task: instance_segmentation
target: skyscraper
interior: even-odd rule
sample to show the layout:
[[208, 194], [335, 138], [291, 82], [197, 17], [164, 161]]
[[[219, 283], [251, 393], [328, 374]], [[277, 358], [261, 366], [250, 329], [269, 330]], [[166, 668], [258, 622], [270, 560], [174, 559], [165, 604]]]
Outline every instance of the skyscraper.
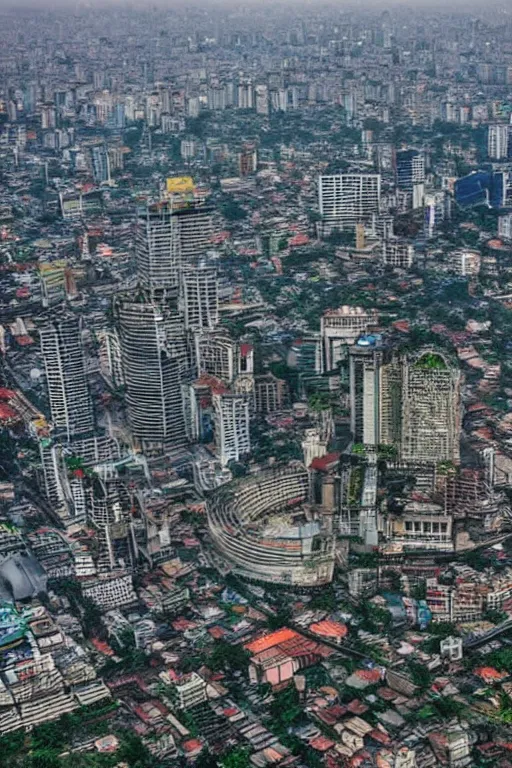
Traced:
[[320, 213], [322, 218], [324, 234], [328, 234], [333, 230], [353, 229], [359, 223], [367, 223], [371, 222], [373, 215], [380, 213], [381, 183], [381, 174], [341, 174], [339, 175], [326, 175], [320, 176], [318, 189]]
[[373, 446], [380, 443], [380, 376], [383, 359], [383, 352], [379, 337], [363, 335], [349, 351], [350, 403], [351, 431], [355, 442]]
[[158, 451], [170, 445], [182, 444], [186, 439], [182, 395], [182, 380], [187, 371], [187, 354], [183, 324], [177, 309], [177, 302], [156, 299], [146, 290], [130, 296], [117, 296], [115, 303], [115, 312], [121, 348], [129, 420], [133, 435], [145, 449]]
[[216, 377], [226, 384], [231, 384], [237, 371], [236, 360], [236, 344], [227, 333], [217, 329], [217, 331], [204, 331], [195, 334], [194, 338], [195, 342], [195, 355], [197, 364], [198, 375], [207, 374]]
[[90, 147], [90, 159], [93, 177], [96, 184], [100, 184], [110, 181], [110, 175], [111, 171], [110, 166], [110, 161], [108, 149], [105, 144], [98, 144]]
[[444, 461], [459, 462], [460, 413], [460, 372], [443, 353], [431, 348], [424, 348], [412, 354], [394, 349], [377, 336], [362, 336], [349, 351], [350, 377], [351, 431], [356, 442], [374, 446], [379, 444], [394, 445], [402, 461], [423, 464], [436, 464]]
[[396, 153], [396, 181], [399, 188], [406, 191], [413, 192], [415, 185], [424, 183], [425, 179], [425, 159], [423, 153], [416, 150], [405, 150]]
[[500, 160], [507, 159], [509, 148], [509, 126], [507, 125], [495, 124], [497, 125], [490, 125], [488, 129], [488, 156], [492, 159]]
[[67, 315], [44, 326], [40, 329], [41, 347], [45, 366], [51, 415], [52, 420], [56, 430], [65, 434], [68, 439], [91, 432], [94, 428], [94, 419], [93, 408], [87, 381], [86, 370], [79, 320], [72, 315]]
[[361, 307], [354, 307], [345, 305], [336, 309], [326, 311], [321, 318], [321, 334], [323, 349], [322, 372], [334, 370], [340, 362], [347, 350], [348, 346], [352, 345], [360, 335], [368, 332], [370, 328], [378, 323], [378, 313], [374, 310], [367, 310]]
[[429, 462], [436, 463], [444, 461], [458, 462], [460, 455], [460, 372], [441, 351], [425, 348], [414, 354], [403, 358], [401, 452], [402, 459], [417, 462]]
[[241, 394], [233, 394], [225, 392], [215, 392], [212, 398], [214, 409], [215, 437], [216, 451], [222, 466], [226, 466], [230, 461], [238, 461], [250, 452], [249, 413], [249, 400], [247, 395]]
[[195, 267], [184, 268], [182, 274], [182, 293], [183, 311], [186, 330], [213, 329], [218, 323], [219, 318], [218, 303], [218, 279], [216, 270], [205, 265], [199, 265]]
[[211, 208], [205, 205], [175, 197], [174, 199], [149, 206], [139, 210], [137, 221], [136, 248], [139, 278], [144, 286], [153, 290], [170, 289], [179, 290], [182, 271], [189, 266], [195, 265], [198, 259], [208, 249], [213, 229]]

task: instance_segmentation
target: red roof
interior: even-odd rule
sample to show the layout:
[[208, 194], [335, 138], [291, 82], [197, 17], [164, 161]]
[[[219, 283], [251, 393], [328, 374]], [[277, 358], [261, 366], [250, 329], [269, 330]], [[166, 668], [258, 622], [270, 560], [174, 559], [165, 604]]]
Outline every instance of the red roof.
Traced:
[[18, 420], [19, 417], [16, 411], [8, 405], [4, 403], [0, 403], [0, 421], [9, 421]]
[[251, 653], [256, 654], [280, 644], [286, 641], [301, 637], [293, 630], [288, 628], [284, 628], [263, 636], [249, 643], [244, 647]]
[[331, 452], [322, 457], [318, 457], [312, 460], [310, 467], [318, 471], [326, 471], [335, 465], [338, 461], [340, 457], [340, 452]]
[[202, 742], [197, 739], [190, 739], [185, 742], [183, 742], [182, 747], [184, 751], [190, 753], [202, 748]]
[[326, 737], [322, 735], [313, 739], [309, 742], [309, 746], [318, 751], [324, 752], [330, 749], [334, 746], [334, 742], [326, 738]]
[[403, 332], [408, 332], [410, 329], [410, 325], [408, 320], [399, 320], [394, 322], [393, 321], [392, 326], [397, 330]]
[[326, 637], [344, 638], [348, 632], [346, 625], [333, 621], [325, 620], [312, 624], [309, 628], [311, 632]]
[[226, 632], [222, 627], [218, 626], [215, 626], [208, 629], [209, 634], [215, 639], [221, 639], [226, 633]]
[[196, 380], [198, 385], [208, 386], [213, 394], [223, 394], [229, 391], [228, 389], [222, 381], [216, 377], [212, 375], [208, 374], [203, 374]]
[[384, 745], [387, 745], [391, 743], [391, 739], [390, 736], [379, 729], [376, 728], [369, 733], [370, 738], [371, 738], [375, 741]]
[[298, 234], [293, 237], [289, 239], [288, 244], [292, 247], [297, 247], [305, 245], [309, 243], [309, 237], [305, 234]]
[[34, 343], [34, 341], [32, 337], [28, 335], [22, 335], [16, 337], [16, 341], [19, 345], [23, 346], [27, 346], [30, 345]]
[[361, 715], [368, 711], [369, 707], [358, 699], [353, 699], [347, 706], [347, 710], [356, 715]]

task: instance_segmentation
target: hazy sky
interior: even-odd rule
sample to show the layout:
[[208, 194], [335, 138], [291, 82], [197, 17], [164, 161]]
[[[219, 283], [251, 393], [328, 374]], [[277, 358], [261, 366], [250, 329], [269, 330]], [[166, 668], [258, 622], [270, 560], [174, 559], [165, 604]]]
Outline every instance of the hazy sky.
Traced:
[[348, 2], [331, 0], [277, 0], [249, 0], [245, 3], [238, 0], [91, 0], [70, 3], [68, 0], [0, 0], [0, 8], [11, 10], [22, 8], [46, 9], [63, 8], [72, 11], [78, 8], [123, 6], [142, 9], [156, 6], [160, 8], [210, 7], [243, 8], [255, 7], [259, 9], [263, 5], [303, 8], [315, 8], [324, 9], [329, 7], [356, 11], [375, 8], [380, 11], [387, 8], [391, 11], [395, 8], [405, 9], [405, 8], [425, 10], [442, 7], [448, 13], [455, 8], [457, 11], [466, 10], [470, 13], [479, 10], [483, 12], [491, 6], [495, 8], [499, 7], [509, 14], [512, 7], [500, 0], [450, 0], [402, 0], [348, 0]]

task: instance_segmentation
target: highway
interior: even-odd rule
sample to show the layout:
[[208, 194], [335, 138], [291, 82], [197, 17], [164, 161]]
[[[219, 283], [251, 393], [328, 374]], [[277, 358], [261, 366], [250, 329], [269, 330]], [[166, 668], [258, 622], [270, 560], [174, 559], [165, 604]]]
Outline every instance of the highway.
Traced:
[[469, 638], [463, 641], [463, 648], [466, 650], [471, 650], [476, 649], [507, 632], [512, 630], [512, 619], [508, 619], [482, 635], [475, 637]]

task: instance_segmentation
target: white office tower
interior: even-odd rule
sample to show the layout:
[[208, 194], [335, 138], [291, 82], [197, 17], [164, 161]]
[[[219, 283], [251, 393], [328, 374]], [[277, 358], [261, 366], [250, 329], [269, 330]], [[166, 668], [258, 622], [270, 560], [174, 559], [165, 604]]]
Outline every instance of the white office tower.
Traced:
[[498, 236], [502, 239], [508, 241], [512, 241], [512, 215], [510, 212], [499, 217], [498, 222]]
[[260, 84], [255, 86], [255, 92], [256, 110], [257, 114], [267, 116], [269, 113], [269, 96], [268, 85]]
[[182, 380], [187, 371], [187, 355], [183, 323], [177, 311], [177, 304], [169, 301], [158, 301], [147, 292], [141, 291], [131, 296], [118, 296], [115, 301], [115, 313], [121, 348], [129, 422], [133, 436], [142, 446], [143, 450], [160, 452], [170, 446], [182, 444], [186, 441], [182, 396]]
[[423, 182], [413, 183], [412, 196], [412, 209], [416, 210], [419, 208], [423, 207], [425, 195], [425, 186]]
[[509, 126], [497, 124], [495, 125], [490, 125], [488, 129], [488, 155], [491, 159], [500, 160], [507, 159], [508, 155], [509, 135]]
[[374, 310], [367, 310], [361, 307], [345, 306], [333, 310], [327, 310], [321, 318], [321, 332], [323, 351], [322, 372], [327, 372], [335, 369], [347, 353], [349, 346], [353, 345], [359, 336], [368, 332], [372, 326], [378, 325], [378, 313]]
[[236, 372], [235, 365], [236, 365], [235, 358], [236, 347], [235, 343], [228, 335], [221, 331], [209, 331], [203, 330], [195, 335], [195, 353], [198, 375], [207, 374], [219, 379], [226, 384], [230, 384], [233, 380]]
[[381, 174], [341, 174], [339, 175], [323, 175], [319, 177], [318, 191], [319, 199], [319, 206], [322, 222], [323, 233], [328, 234], [334, 230], [354, 229], [358, 223], [369, 224], [372, 220], [374, 215], [378, 215], [380, 211], [381, 193]]
[[209, 87], [207, 96], [208, 100], [208, 109], [214, 111], [221, 111], [226, 109], [227, 104], [226, 91], [225, 87], [217, 86], [219, 87]]
[[254, 90], [253, 85], [249, 82], [244, 83], [240, 83], [237, 90], [238, 104], [239, 109], [254, 109]]
[[209, 247], [213, 229], [212, 214], [211, 208], [196, 201], [185, 201], [182, 197], [176, 196], [170, 200], [139, 209], [137, 221], [136, 248], [138, 273], [142, 284], [152, 290], [173, 289], [177, 292], [180, 285], [180, 277], [183, 269], [190, 265], [194, 265]]
[[424, 195], [424, 237], [431, 238], [435, 236], [443, 222], [450, 219], [451, 215], [451, 196], [444, 190], [432, 191]]
[[214, 393], [212, 397], [214, 409], [215, 440], [216, 452], [222, 466], [226, 466], [231, 461], [238, 461], [250, 452], [249, 413], [249, 399], [245, 394]]
[[354, 441], [369, 446], [377, 446], [380, 441], [380, 372], [382, 364], [382, 349], [378, 347], [379, 340], [376, 336], [362, 336], [349, 351], [350, 403], [351, 430]]
[[197, 268], [191, 267], [183, 269], [182, 276], [182, 297], [184, 321], [187, 330], [213, 329], [218, 324], [219, 318], [218, 279], [216, 269], [200, 264]]
[[68, 439], [92, 432], [94, 428], [94, 419], [93, 408], [87, 381], [84, 354], [79, 320], [71, 315], [43, 326], [40, 330], [41, 346], [46, 372], [51, 418], [57, 433], [65, 434]]

